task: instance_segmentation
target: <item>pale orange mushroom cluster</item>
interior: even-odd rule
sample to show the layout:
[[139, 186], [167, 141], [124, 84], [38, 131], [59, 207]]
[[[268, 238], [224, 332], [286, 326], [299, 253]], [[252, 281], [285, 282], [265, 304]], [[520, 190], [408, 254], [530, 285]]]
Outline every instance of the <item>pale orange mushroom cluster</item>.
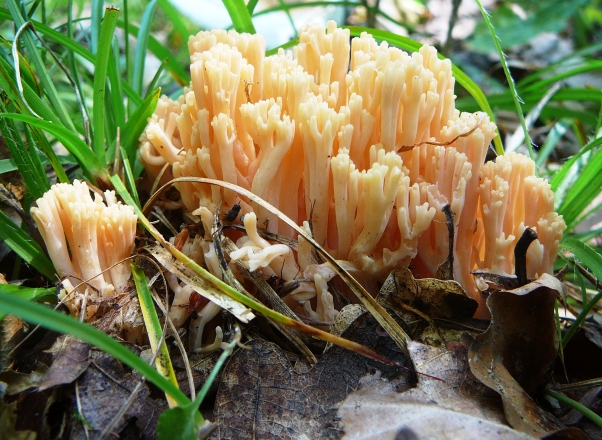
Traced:
[[[369, 34], [350, 40], [349, 32], [330, 22], [327, 27], [312, 24], [299, 33], [299, 44], [291, 51], [265, 57], [265, 44], [261, 36], [222, 31], [204, 31], [189, 39], [192, 82], [176, 102], [163, 96], [141, 140], [140, 158], [154, 177], [166, 165], [173, 177], [196, 176], [222, 180], [247, 188], [282, 211], [300, 225], [310, 226], [314, 238], [359, 278], [381, 281], [395, 268], [413, 266], [418, 276], [433, 276], [449, 257], [450, 229], [443, 208], [450, 205], [453, 225], [453, 278], [484, 307], [473, 271], [480, 269], [506, 275], [513, 275], [513, 248], [525, 227], [532, 227], [540, 237], [529, 249], [527, 259], [529, 278], [550, 272], [565, 223], [553, 209], [553, 197], [547, 183], [536, 176], [532, 160], [512, 153], [485, 165], [485, 155], [497, 129], [484, 113], [461, 113], [455, 109], [454, 81], [449, 60], [440, 60], [434, 48], [426, 45], [413, 55], [375, 40]], [[257, 225], [265, 225], [268, 231], [294, 238], [293, 230], [261, 207], [248, 204], [234, 192], [193, 182], [177, 183], [185, 209], [200, 216], [209, 227], [218, 203], [224, 212], [241, 202], [248, 236], [238, 240], [239, 251], [230, 256], [253, 270], [261, 270], [264, 277], [277, 276], [285, 281], [308, 280], [284, 299], [299, 312], [329, 323], [337, 313], [326, 282], [334, 276], [332, 270], [312, 264], [304, 242], [300, 239], [298, 254], [258, 236]], [[205, 241], [203, 259], [211, 260], [212, 243]]]

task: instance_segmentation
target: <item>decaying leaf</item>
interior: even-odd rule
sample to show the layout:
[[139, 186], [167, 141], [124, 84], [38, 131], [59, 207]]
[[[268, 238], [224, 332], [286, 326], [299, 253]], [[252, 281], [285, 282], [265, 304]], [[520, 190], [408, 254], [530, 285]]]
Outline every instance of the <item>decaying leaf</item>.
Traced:
[[552, 276], [545, 274], [539, 279], [520, 288], [510, 291], [497, 291], [490, 294], [487, 304], [491, 312], [491, 322], [487, 331], [476, 339], [469, 352], [471, 372], [481, 381], [501, 395], [508, 423], [516, 429], [534, 435], [540, 435], [558, 430], [562, 425], [538, 406], [528, 394], [544, 385], [557, 354], [558, 345], [554, 313], [555, 301], [562, 289], [562, 283]]
[[415, 279], [408, 268], [395, 270], [390, 274], [381, 289], [377, 298], [391, 306], [403, 303], [421, 311], [432, 318], [471, 318], [479, 305], [475, 300], [468, 296], [457, 282], [449, 280], [440, 280], [432, 278]]
[[[73, 417], [70, 438], [86, 438], [82, 417], [87, 422], [89, 431], [93, 433], [94, 438], [108, 426], [121, 408], [125, 405], [132, 392], [141, 379], [135, 374], [125, 371], [123, 366], [112, 357], [94, 349], [90, 355], [91, 364], [78, 380], [78, 387], [74, 391], [78, 396], [81, 406], [81, 412], [74, 406], [72, 410]], [[124, 416], [117, 424], [113, 432], [129, 438], [151, 439], [156, 437], [155, 431], [159, 415], [168, 408], [163, 396], [157, 393], [157, 398], [151, 397], [151, 392], [147, 385], [143, 385], [126, 412]]]
[[249, 308], [229, 297], [214, 286], [209, 281], [205, 280], [187, 268], [180, 262], [174, 258], [170, 252], [160, 246], [154, 246], [149, 248], [149, 252], [156, 258], [159, 263], [169, 271], [173, 273], [180, 279], [193, 288], [196, 292], [209, 299], [222, 308], [229, 311], [241, 321], [246, 323], [253, 319], [254, 315]]
[[[219, 426], [214, 438], [295, 438], [338, 438], [339, 434], [335, 405], [344, 399], [348, 393], [357, 387], [360, 378], [368, 372], [379, 370], [383, 376], [391, 379], [397, 378], [401, 386], [415, 380], [413, 373], [381, 364], [336, 346], [332, 346], [313, 368], [301, 360], [293, 367], [287, 355], [274, 344], [260, 339], [254, 339], [246, 344], [248, 349], [237, 350], [224, 371], [216, 400], [213, 421]], [[342, 334], [346, 338], [373, 347], [376, 351], [397, 362], [404, 362], [404, 356], [399, 348], [380, 328], [369, 314], [365, 312]]]
[[44, 376], [38, 388], [40, 392], [57, 385], [72, 383], [75, 380], [88, 368], [89, 364], [88, 353], [89, 355], [90, 345], [71, 336], [63, 335], [58, 338], [53, 347], [53, 351], [56, 351], [56, 356], [51, 366]]
[[383, 381], [379, 374], [364, 378], [359, 389], [349, 395], [341, 405], [338, 413], [344, 426], [345, 438], [362, 439], [396, 439], [400, 433], [413, 433], [415, 439], [440, 438], [492, 439], [531, 439], [529, 435], [515, 431], [504, 424], [504, 413], [497, 395], [479, 382], [469, 371], [466, 346], [457, 342], [447, 342], [445, 351], [412, 341], [409, 347], [414, 364], [419, 371], [438, 377], [443, 380], [437, 380], [422, 375], [418, 376], [418, 385], [414, 388], [400, 392], [395, 381]]

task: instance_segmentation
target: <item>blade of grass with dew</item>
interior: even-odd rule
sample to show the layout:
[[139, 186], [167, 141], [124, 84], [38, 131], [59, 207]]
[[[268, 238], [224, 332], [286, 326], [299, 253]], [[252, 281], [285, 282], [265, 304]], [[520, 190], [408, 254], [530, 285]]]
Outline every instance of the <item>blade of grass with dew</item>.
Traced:
[[[163, 334], [161, 325], [159, 321], [144, 271], [133, 262], [131, 265], [133, 278], [135, 283], [142, 313], [150, 343], [153, 352], [159, 351], [155, 363], [157, 370], [170, 382], [178, 389], [178, 384], [167, 346], [164, 340], [162, 342]], [[170, 408], [178, 406], [177, 401], [169, 394], [165, 394]], [[161, 345], [158, 344], [162, 341]]]
[[151, 0], [151, 2], [146, 6], [140, 25], [137, 36], [137, 45], [134, 63], [133, 80], [133, 89], [140, 95], [142, 95], [146, 55], [148, 44], [148, 37], [150, 33], [150, 27], [155, 8], [157, 4], [157, 0]]
[[50, 122], [38, 119], [32, 116], [15, 113], [0, 113], [0, 118], [8, 118], [27, 123], [44, 131], [52, 135], [63, 144], [68, 151], [73, 155], [84, 172], [89, 177], [94, 180], [98, 179], [107, 180], [107, 172], [106, 167], [103, 167], [95, 156], [91, 154], [89, 148], [78, 136], [71, 132], [66, 128]]
[[[241, 187], [222, 181], [204, 178], [183, 177], [175, 179], [160, 188], [149, 200], [139, 218], [144, 218], [148, 222], [143, 216], [146, 209], [153, 204], [158, 196], [173, 183], [182, 182], [191, 182], [214, 185], [231, 190], [266, 209], [295, 230], [301, 236], [309, 242], [324, 259], [332, 265], [335, 271], [402, 350], [407, 354], [407, 343], [410, 338], [399, 325], [367, 291], [325, 250], [309, 235], [293, 221], [276, 208], [251, 192]], [[316, 329], [286, 317], [241, 294], [202, 268], [168, 243], [156, 232], [157, 236], [152, 235], [179, 260], [189, 268], [212, 282], [226, 293], [247, 306], [282, 324], [291, 326], [328, 342], [334, 336], [329, 333], [323, 332], [316, 333]], [[334, 345], [340, 345], [338, 337]], [[342, 346], [349, 349], [349, 345]]]
[[233, 340], [224, 349], [195, 399], [195, 400], [188, 405], [170, 409], [161, 414], [157, 427], [157, 432], [158, 440], [195, 440], [199, 438], [199, 432], [204, 422], [200, 416], [199, 408], [225, 362], [240, 341], [241, 333], [237, 325]]
[[509, 69], [505, 55], [501, 47], [500, 41], [496, 34], [490, 19], [489, 15], [482, 5], [480, 0], [475, 0], [480, 10], [484, 20], [490, 32], [504, 72], [506, 77], [519, 119], [524, 132], [525, 142], [527, 146], [531, 159], [535, 160], [535, 155], [532, 142], [527, 127], [521, 105], [521, 100], [516, 89], [514, 81]]
[[107, 82], [107, 74], [109, 58], [112, 54], [112, 42], [117, 21], [119, 14], [119, 9], [108, 7], [105, 11], [100, 30], [100, 41], [103, 43], [99, 45], [96, 60], [94, 71], [93, 114], [93, 128], [92, 145], [94, 154], [101, 164], [106, 165], [105, 128], [105, 102]]
[[156, 107], [161, 94], [161, 89], [159, 87], [146, 97], [129, 118], [121, 134], [121, 145], [125, 152], [130, 162], [133, 163], [136, 157], [136, 152], [138, 140], [148, 122], [148, 118], [151, 117]]
[[[70, 129], [74, 132], [76, 131], [68, 111], [59, 95], [48, 71], [45, 66], [34, 40], [34, 35], [31, 29], [23, 29], [22, 37], [29, 54], [28, 57], [36, 71], [44, 93], [50, 101], [56, 113], [64, 126]], [[20, 7], [16, 0], [7, 0], [6, 3], [13, 21], [18, 29], [22, 28], [27, 22], [22, 15]]]
[[235, 30], [240, 33], [246, 32], [252, 34], [256, 33], [251, 16], [243, 0], [222, 0], [223, 3], [232, 21]]
[[[372, 35], [376, 39], [380, 41], [386, 41], [398, 47], [411, 52], [417, 52], [422, 46], [422, 44], [408, 37], [398, 35], [385, 31], [355, 26], [342, 26], [349, 29], [352, 37], [359, 37], [363, 31]], [[487, 113], [491, 121], [495, 121], [495, 117], [486, 97], [476, 83], [470, 79], [467, 75], [456, 66], [452, 64], [452, 72], [458, 83], [464, 87], [477, 103], [483, 112]], [[493, 139], [497, 155], [503, 155], [504, 151], [499, 133]], [[439, 59], [446, 59], [441, 54], [437, 54]]]
[[102, 350], [141, 374], [150, 382], [166, 393], [172, 395], [179, 405], [186, 405], [191, 402], [183, 393], [146, 362], [118, 342], [92, 326], [81, 322], [74, 318], [53, 310], [45, 306], [27, 301], [17, 297], [0, 292], [0, 312], [12, 314], [30, 323], [37, 324], [60, 333], [69, 334]]
[[543, 144], [537, 153], [537, 157], [535, 162], [537, 168], [542, 167], [547, 160], [562, 137], [570, 126], [572, 122], [565, 120], [561, 120], [554, 124], [552, 128], [549, 132]]
[[43, 251], [35, 241], [22, 229], [14, 223], [10, 217], [0, 210], [0, 239], [10, 248], [26, 262], [37, 270], [46, 277], [51, 280], [55, 279], [56, 272], [52, 263], [46, 256]]
[[[35, 200], [40, 197], [51, 187], [37, 150], [33, 144], [29, 142], [26, 145], [14, 121], [9, 119], [0, 119], [0, 132], [11, 155], [18, 169], [29, 192]], [[0, 101], [0, 112], [6, 112], [4, 104]]]
[[602, 188], [602, 149], [596, 151], [590, 158], [585, 165], [574, 182], [565, 194], [561, 203], [557, 210], [559, 214], [563, 215], [565, 221], [567, 225], [567, 230], [570, 231], [578, 224], [577, 221], [585, 210], [598, 194], [596, 191], [592, 191], [592, 188]]
[[[27, 301], [46, 302], [56, 302], [57, 297], [56, 288], [34, 288], [5, 284], [0, 284], [0, 294], [5, 294], [19, 297]], [[0, 322], [7, 316], [7, 312], [0, 312]]]
[[[291, 327], [315, 337], [342, 347], [385, 364], [399, 366], [369, 348], [362, 345], [331, 334], [285, 316], [242, 294], [200, 266], [167, 241], [162, 236], [145, 216], [142, 210], [138, 209], [120, 179], [116, 176], [112, 176], [111, 181], [115, 189], [128, 205], [132, 206], [141, 224], [159, 243], [163, 247], [188, 269], [209, 282], [227, 296], [272, 320]], [[223, 182], [206, 179], [197, 178], [192, 180], [197, 182], [217, 184], [239, 192], [246, 196], [251, 195], [254, 201], [275, 209], [256, 196], [240, 187]], [[287, 218], [297, 229], [300, 233], [304, 234], [303, 230]], [[308, 240], [320, 248], [310, 236]], [[179, 181], [190, 181], [189, 178], [180, 178]], [[385, 322], [385, 329], [392, 327]], [[335, 260], [330, 257], [331, 261], [338, 266]], [[404, 335], [406, 335], [400, 327], [399, 331]], [[348, 278], [359, 284], [354, 280], [348, 275]], [[160, 194], [160, 190], [155, 194]]]

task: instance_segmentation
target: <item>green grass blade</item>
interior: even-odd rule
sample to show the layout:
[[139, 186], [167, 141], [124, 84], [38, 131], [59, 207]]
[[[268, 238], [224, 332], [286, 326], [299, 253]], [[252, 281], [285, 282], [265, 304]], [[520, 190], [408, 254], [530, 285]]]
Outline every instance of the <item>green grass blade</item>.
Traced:
[[256, 33], [251, 16], [243, 0], [222, 0], [222, 1], [228, 12], [233, 24], [234, 29], [238, 32], [244, 32], [252, 34]]
[[[0, 87], [19, 108], [21, 112], [29, 113], [29, 112], [15, 84], [16, 71], [11, 64], [7, 62], [4, 58], [0, 57]], [[54, 122], [62, 125], [62, 123], [54, 111], [42, 100], [38, 94], [30, 85], [27, 81], [23, 81], [23, 96], [33, 111], [46, 120]]]
[[561, 244], [561, 248], [573, 254], [577, 260], [579, 260], [583, 265], [589, 269], [598, 280], [602, 280], [602, 256], [592, 247], [587, 244], [573, 238], [565, 238]]
[[[34, 199], [41, 197], [46, 190], [50, 189], [50, 184], [36, 148], [33, 142], [24, 142], [15, 122], [9, 119], [0, 119], [0, 132], [11, 155], [24, 181], [29, 192]], [[0, 101], [0, 112], [6, 112], [4, 106]], [[31, 139], [30, 135], [27, 139]]]
[[[372, 35], [376, 39], [380, 41], [386, 41], [395, 46], [410, 52], [415, 52], [419, 50], [422, 44], [408, 37], [398, 35], [385, 31], [363, 27], [353, 26], [342, 26], [349, 29], [352, 37], [359, 37], [363, 31]], [[456, 66], [452, 64], [452, 72], [458, 83], [464, 87], [472, 96], [483, 112], [487, 113], [491, 121], [495, 121], [495, 117], [487, 99], [477, 84], [473, 81], [462, 71]], [[502, 155], [504, 152], [500, 136], [498, 133], [494, 139], [496, 151], [498, 155]], [[441, 54], [437, 54], [440, 59], [446, 59]]]
[[485, 22], [490, 32], [503, 69], [506, 77], [515, 106], [524, 134], [527, 147], [531, 158], [535, 161], [535, 155], [531, 139], [525, 120], [521, 104], [521, 100], [516, 89], [515, 84], [508, 67], [505, 55], [501, 47], [500, 41], [496, 34], [490, 19], [489, 15], [482, 5], [480, 0], [476, 0], [478, 6]]
[[47, 132], [57, 138], [74, 157], [82, 168], [85, 174], [95, 180], [99, 178], [105, 181], [107, 172], [106, 169], [90, 151], [89, 147], [75, 134], [64, 127], [58, 125], [51, 122], [41, 120], [32, 116], [13, 113], [0, 114], [0, 118], [8, 118], [27, 123], [42, 130]]
[[109, 59], [112, 53], [112, 41], [119, 13], [119, 9], [110, 7], [106, 9], [105, 14], [100, 30], [100, 38], [103, 43], [99, 46], [98, 54], [96, 59], [94, 75], [93, 112], [93, 129], [92, 146], [95, 155], [102, 164], [106, 164], [105, 143], [105, 101], [107, 81], [107, 74]]
[[[598, 280], [602, 280], [602, 256], [590, 246], [574, 238], [566, 238], [561, 244], [561, 248], [573, 254], [575, 258], [591, 271]], [[576, 331], [583, 323], [594, 307], [602, 298], [602, 292], [598, 292], [589, 302], [584, 302], [582, 311], [571, 326], [563, 338], [562, 345], [566, 346], [569, 341]]]
[[127, 154], [123, 148], [121, 150], [121, 155], [123, 163], [126, 183], [128, 190], [132, 197], [137, 207], [140, 208], [143, 206], [140, 203], [140, 202], [136, 187], [136, 182], [132, 170], [129, 159], [128, 160]]
[[254, 11], [256, 6], [257, 6], [259, 0], [249, 0], [249, 1], [247, 4], [247, 9], [250, 15], [253, 16]]
[[56, 272], [53, 265], [36, 242], [23, 230], [19, 227], [0, 209], [0, 239], [15, 252], [26, 262], [48, 278], [54, 280]]
[[[380, 9], [373, 6], [367, 5], [363, 2], [343, 1], [337, 1], [336, 6], [355, 8], [360, 7], [366, 9], [366, 11], [375, 15], [381, 17], [402, 28], [411, 29], [413, 28], [406, 23], [397, 20]], [[299, 8], [320, 7], [332, 7], [333, 3], [330, 1], [309, 1], [305, 2], [296, 2], [286, 3], [286, 8], [290, 10]], [[258, 1], [252, 0], [248, 3], [247, 8], [253, 17], [257, 17], [275, 12], [278, 12], [282, 10], [282, 6], [278, 6], [270, 7], [254, 13], [253, 12], [257, 2]]]
[[175, 8], [169, 0], [159, 0], [158, 2], [159, 6], [163, 11], [169, 20], [169, 21], [174, 28], [180, 35], [183, 41], [187, 42], [189, 37], [193, 34], [189, 31], [188, 27], [182, 18], [182, 14]]
[[[56, 292], [56, 288], [32, 288], [7, 284], [0, 284], [0, 294], [4, 294], [16, 296], [27, 301], [46, 302], [56, 302], [57, 297]], [[4, 312], [0, 312], [0, 322], [8, 314]]]
[[[134, 262], [131, 265], [133, 277], [136, 287], [142, 313], [150, 343], [153, 352], [159, 351], [155, 362], [158, 372], [177, 388], [178, 384], [169, 354], [168, 348], [163, 338], [163, 332], [154, 304], [144, 271], [138, 267]], [[172, 395], [166, 393], [170, 408], [177, 406], [177, 402]]]
[[572, 399], [561, 393], [554, 391], [550, 389], [546, 389], [545, 392], [550, 396], [582, 413], [586, 417], [599, 426], [602, 427], [602, 417], [597, 414], [593, 411], [586, 407], [582, 404]]
[[541, 168], [553, 151], [555, 147], [571, 125], [571, 122], [566, 120], [561, 120], [556, 123], [552, 128], [548, 134], [543, 144], [537, 153], [537, 157], [535, 162], [537, 169]]
[[147, 124], [149, 118], [153, 113], [157, 105], [162, 90], [159, 88], [146, 97], [135, 111], [130, 117], [121, 133], [121, 145], [125, 151], [130, 162], [133, 163], [136, 156], [137, 143], [139, 138]]
[[[77, 42], [55, 30], [37, 21], [32, 21], [38, 32], [70, 50], [75, 54], [82, 56], [85, 60], [95, 64], [96, 62], [96, 56], [90, 51]], [[172, 73], [178, 82], [182, 85], [186, 84], [190, 81], [189, 76], [183, 68], [175, 60], [171, 59], [168, 63], [169, 69]], [[157, 57], [161, 59], [173, 57], [165, 47], [151, 36], [149, 39], [149, 48]], [[131, 85], [126, 82], [122, 84], [124, 92], [134, 105], [139, 105], [142, 101], [140, 95], [135, 92]], [[0, 19], [5, 19], [10, 20], [11, 16], [6, 9], [0, 7]], [[124, 23], [118, 20], [118, 27], [123, 27]], [[131, 23], [129, 27], [136, 29]]]
[[143, 82], [145, 63], [149, 37], [151, 21], [155, 8], [157, 4], [157, 0], [152, 0], [145, 9], [144, 13], [137, 36], [137, 44], [134, 64], [133, 85], [134, 90], [140, 95], [142, 95], [143, 87]]
[[14, 159], [3, 159], [1, 160], [0, 161], [0, 174], [4, 174], [5, 173], [14, 171], [18, 169], [17, 165]]
[[61, 333], [70, 334], [104, 351], [143, 375], [149, 381], [166, 393], [171, 394], [180, 405], [190, 404], [190, 400], [177, 388], [154, 369], [140, 358], [118, 342], [90, 325], [80, 322], [74, 318], [52, 310], [42, 305], [30, 302], [14, 296], [0, 292], [0, 311], [18, 316], [26, 321]]
[[577, 225], [581, 215], [599, 193], [591, 189], [596, 188], [602, 188], [602, 150], [598, 150], [592, 155], [583, 168], [575, 181], [568, 190], [558, 208], [558, 213], [562, 215], [567, 225], [567, 230], [570, 231]]
[[92, 54], [97, 54], [98, 51], [99, 41], [101, 41], [100, 36], [102, 24], [103, 17], [104, 3], [102, 0], [92, 0], [91, 10], [91, 23], [90, 32], [91, 36], [90, 41], [90, 46]]
[[[50, 101], [54, 109], [64, 126], [75, 132], [75, 127], [66, 108], [55, 87], [50, 74], [46, 68], [34, 40], [34, 35], [31, 29], [25, 29], [22, 34], [22, 38], [28, 51], [30, 59], [36, 71], [44, 92]], [[23, 16], [16, 0], [7, 0], [6, 3], [16, 27], [20, 28], [27, 22]]]

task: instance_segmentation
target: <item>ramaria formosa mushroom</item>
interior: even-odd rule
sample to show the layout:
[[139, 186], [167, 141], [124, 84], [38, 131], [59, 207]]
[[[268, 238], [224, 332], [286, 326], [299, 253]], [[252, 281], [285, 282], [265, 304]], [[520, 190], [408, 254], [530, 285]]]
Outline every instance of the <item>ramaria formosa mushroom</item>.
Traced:
[[[551, 264], [563, 226], [562, 219], [553, 213], [549, 189], [531, 171], [508, 175], [506, 160], [500, 157], [495, 165], [485, 165], [485, 155], [497, 129], [484, 113], [461, 113], [455, 109], [454, 81], [450, 61], [439, 59], [435, 49], [426, 45], [411, 55], [365, 34], [349, 41], [349, 32], [329, 22], [327, 28], [313, 24], [302, 30], [292, 53], [281, 50], [276, 55], [264, 57], [265, 45], [260, 36], [220, 31], [202, 32], [190, 39], [192, 82], [178, 102], [164, 101], [148, 126], [141, 155], [147, 164], [159, 157], [171, 166], [175, 177], [193, 176], [224, 180], [250, 190], [278, 208], [299, 225], [306, 223], [314, 238], [357, 277], [381, 282], [393, 268], [413, 266], [420, 276], [439, 276], [442, 265], [448, 264], [447, 276], [459, 282], [481, 305], [480, 313], [485, 313], [483, 300], [472, 272], [480, 267], [511, 274], [512, 260], [500, 261], [501, 249], [510, 250], [526, 225], [538, 230], [540, 239], [529, 248], [527, 260], [529, 277], [553, 270]], [[231, 191], [192, 182], [178, 182], [183, 203], [190, 212], [207, 211], [209, 219], [220, 202], [222, 213], [241, 203], [247, 231], [230, 257], [267, 278], [275, 276], [297, 288], [284, 299], [300, 304], [296, 311], [323, 322], [332, 321], [336, 307], [323, 275], [315, 276], [306, 243], [299, 239], [298, 253], [258, 236], [258, 224], [271, 232], [297, 239], [290, 228], [258, 206], [251, 205]], [[497, 201], [508, 200], [507, 192], [524, 192], [518, 199], [539, 205], [537, 213], [521, 214], [518, 207], [501, 207]], [[510, 228], [508, 216], [518, 220]]]
[[[92, 199], [88, 186], [83, 182], [75, 180], [72, 185], [63, 183], [55, 184], [36, 202], [37, 206], [30, 210], [44, 240], [50, 257], [59, 275], [66, 278], [73, 286], [81, 285], [78, 291], [81, 295], [87, 288], [87, 294], [93, 298], [113, 295], [123, 291], [131, 275], [129, 262], [123, 260], [132, 254], [135, 239], [137, 218], [132, 208], [117, 201], [114, 192], [110, 191], [105, 192], [105, 201], [96, 193]], [[81, 298], [73, 291], [73, 297], [68, 302], [73, 313], [77, 313], [77, 305], [81, 303]]]

